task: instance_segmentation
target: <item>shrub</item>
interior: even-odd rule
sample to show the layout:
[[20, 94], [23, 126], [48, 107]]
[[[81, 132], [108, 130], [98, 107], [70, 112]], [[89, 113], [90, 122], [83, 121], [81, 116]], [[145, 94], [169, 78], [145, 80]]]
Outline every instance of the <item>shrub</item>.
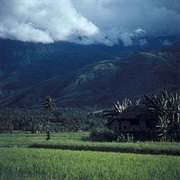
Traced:
[[94, 129], [90, 131], [90, 136], [89, 134], [90, 140], [95, 141], [101, 141], [99, 142], [106, 141], [111, 141], [109, 142], [114, 141], [118, 140], [117, 139], [117, 134], [114, 132], [106, 128], [101, 128], [97, 129]]
[[117, 140], [119, 142], [133, 142], [134, 141], [134, 137], [133, 134], [126, 133], [124, 134], [122, 133], [118, 135]]

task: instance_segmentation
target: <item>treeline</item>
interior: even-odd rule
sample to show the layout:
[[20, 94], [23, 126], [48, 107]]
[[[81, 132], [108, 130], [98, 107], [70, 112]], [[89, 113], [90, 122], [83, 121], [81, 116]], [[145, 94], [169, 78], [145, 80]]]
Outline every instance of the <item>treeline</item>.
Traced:
[[93, 128], [96, 127], [101, 127], [105, 124], [105, 120], [101, 119], [92, 113], [92, 109], [66, 108], [59, 108], [54, 111], [50, 112], [50, 113], [45, 111], [42, 109], [29, 109], [9, 108], [2, 108], [4, 109], [0, 109], [0, 133], [8, 132], [11, 133], [15, 130], [21, 130], [26, 132], [37, 133], [41, 133], [46, 131], [47, 129], [47, 122], [49, 121], [50, 132], [51, 131], [57, 132], [72, 131], [88, 131]]
[[[51, 97], [47, 97], [43, 105], [43, 108], [35, 109], [24, 109], [8, 108], [0, 109], [0, 133], [9, 132], [11, 133], [15, 130], [22, 130], [27, 132], [36, 133], [47, 132], [48, 139], [50, 139], [50, 131], [58, 132], [71, 131], [87, 131], [92, 130], [91, 136], [91, 140], [101, 140], [105, 141], [117, 139], [120, 141], [126, 141], [130, 139], [134, 139], [136, 135], [135, 133], [139, 133], [142, 137], [145, 134], [140, 134], [141, 129], [137, 132], [133, 131], [128, 133], [131, 133], [132, 137], [127, 136], [127, 133], [119, 129], [118, 132], [110, 127], [107, 122], [120, 118], [118, 117], [129, 107], [141, 106], [145, 110], [138, 115], [133, 114], [135, 120], [137, 118], [139, 119], [148, 120], [149, 126], [147, 133], [152, 136], [151, 140], [158, 141], [180, 141], [180, 92], [174, 93], [170, 93], [166, 91], [162, 91], [157, 95], [146, 95], [141, 99], [134, 104], [128, 99], [123, 100], [121, 104], [118, 100], [118, 102], [113, 104], [114, 108], [109, 110], [98, 110], [94, 108], [86, 108], [82, 109], [76, 108], [57, 108], [54, 101]], [[113, 132], [109, 132], [111, 128]], [[113, 133], [117, 134], [115, 137]], [[100, 130], [98, 128], [104, 128]]]

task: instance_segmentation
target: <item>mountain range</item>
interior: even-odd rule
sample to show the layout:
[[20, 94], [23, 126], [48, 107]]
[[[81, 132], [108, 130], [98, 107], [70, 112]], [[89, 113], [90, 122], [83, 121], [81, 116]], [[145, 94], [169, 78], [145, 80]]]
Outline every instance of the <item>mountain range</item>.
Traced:
[[121, 100], [125, 98], [129, 98], [133, 100], [140, 98], [144, 94], [148, 94], [157, 93], [161, 90], [173, 91], [180, 91], [180, 37], [145, 37], [148, 43], [142, 46], [137, 43], [129, 47], [125, 47], [121, 44], [115, 45], [111, 47], [99, 44], [95, 45], [81, 45], [65, 42], [58, 42], [51, 44], [32, 43], [0, 39], [0, 107], [30, 107], [41, 106], [43, 99], [47, 96], [51, 96], [59, 106], [108, 106], [112, 100]]

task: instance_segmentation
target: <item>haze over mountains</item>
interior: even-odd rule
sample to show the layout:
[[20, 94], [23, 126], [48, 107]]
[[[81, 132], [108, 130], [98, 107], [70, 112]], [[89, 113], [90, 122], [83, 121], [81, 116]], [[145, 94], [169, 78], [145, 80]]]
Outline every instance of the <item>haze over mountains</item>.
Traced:
[[[66, 42], [59, 42], [51, 44], [31, 43], [23, 42], [12, 40], [0, 40], [0, 107], [7, 106], [29, 107], [40, 106], [44, 98], [49, 95], [53, 97], [58, 105], [63, 106], [108, 106], [111, 100], [121, 100], [125, 98], [137, 99], [146, 93], [157, 93], [161, 90], [176, 91], [180, 90], [179, 83], [180, 85], [180, 39], [176, 36], [165, 36], [163, 37], [149, 37], [133, 39], [133, 45], [126, 47], [120, 42], [116, 45], [112, 46], [108, 46], [97, 44], [85, 46]], [[147, 42], [140, 45], [145, 38]]]

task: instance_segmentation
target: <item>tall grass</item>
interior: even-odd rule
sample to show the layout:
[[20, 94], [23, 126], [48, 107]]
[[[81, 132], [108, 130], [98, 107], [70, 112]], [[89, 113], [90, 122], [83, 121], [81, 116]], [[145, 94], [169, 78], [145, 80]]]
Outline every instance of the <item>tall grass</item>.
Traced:
[[78, 151], [71, 151], [40, 149], [16, 148], [0, 148], [0, 179], [58, 179], [79, 180], [90, 180], [94, 179], [101, 180], [101, 179], [106, 180], [117, 180], [121, 179], [125, 180], [138, 179], [150, 179], [175, 180], [180, 179], [180, 158], [172, 156], [167, 156], [159, 155], [161, 156], [149, 155], [125, 154], [100, 152]]
[[52, 134], [50, 142], [45, 140], [46, 135], [44, 134], [1, 134], [0, 137], [0, 147], [28, 147], [49, 148], [63, 149], [84, 150], [104, 151], [121, 152], [127, 152], [142, 153], [163, 154], [180, 155], [180, 143], [162, 142], [163, 143], [157, 142], [130, 142], [126, 143], [112, 142], [99, 142], [83, 141], [82, 138], [87, 137], [89, 133], [62, 133], [58, 134]]

